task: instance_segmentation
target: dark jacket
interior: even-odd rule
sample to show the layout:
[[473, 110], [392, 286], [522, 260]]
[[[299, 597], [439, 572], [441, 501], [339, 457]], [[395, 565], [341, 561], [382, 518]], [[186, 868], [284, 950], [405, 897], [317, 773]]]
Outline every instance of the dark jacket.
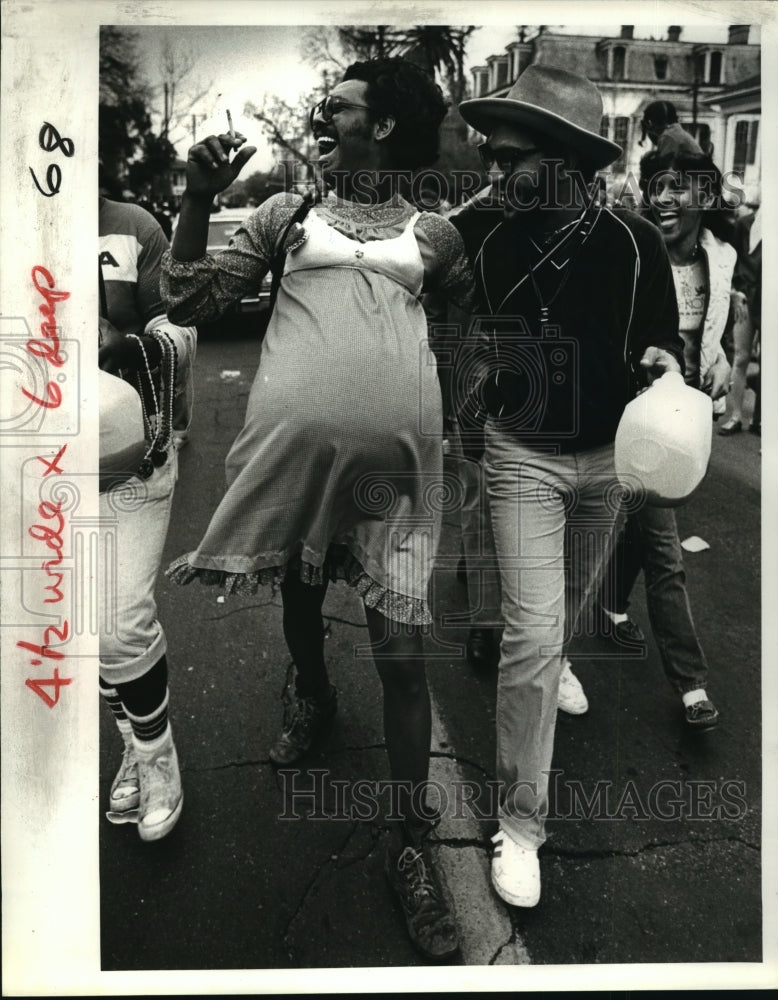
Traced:
[[[678, 313], [670, 262], [659, 230], [632, 212], [594, 207], [584, 214], [585, 238], [573, 226], [542, 257], [529, 242], [521, 226], [521, 215], [505, 221], [500, 210], [477, 207], [450, 217], [463, 237], [487, 312], [483, 321], [482, 352], [487, 371], [479, 395], [487, 411], [528, 446], [570, 452], [612, 443], [625, 405], [648, 380], [638, 363], [648, 345], [671, 351], [683, 369], [683, 344], [678, 332]], [[539, 295], [548, 308], [548, 323], [542, 325]], [[537, 293], [528, 272], [532, 261]]]

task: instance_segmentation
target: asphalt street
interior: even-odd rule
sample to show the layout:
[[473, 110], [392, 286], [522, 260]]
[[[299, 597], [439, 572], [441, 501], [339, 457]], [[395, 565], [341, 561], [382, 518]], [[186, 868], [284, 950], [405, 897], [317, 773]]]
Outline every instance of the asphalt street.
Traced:
[[[496, 671], [474, 672], [463, 659], [464, 624], [439, 624], [429, 642], [429, 681], [434, 703], [433, 777], [439, 782], [444, 815], [433, 851], [461, 927], [464, 965], [759, 962], [762, 956], [761, 853], [760, 439], [747, 433], [725, 439], [714, 433], [711, 467], [702, 489], [677, 514], [682, 539], [697, 535], [710, 547], [684, 554], [691, 606], [710, 665], [710, 693], [722, 713], [719, 727], [706, 735], [689, 733], [650, 638], [647, 658], [625, 656], [596, 634], [576, 642], [574, 667], [589, 697], [590, 712], [577, 718], [559, 713], [554, 762], [557, 773], [548, 841], [541, 852], [543, 895], [537, 908], [525, 911], [505, 906], [488, 887], [489, 839], [497, 824], [465, 803], [494, 779]], [[421, 965], [381, 871], [386, 832], [379, 818], [356, 819], [344, 803], [357, 781], [388, 777], [382, 734], [380, 685], [368, 655], [361, 605], [344, 583], [330, 588], [324, 611], [329, 624], [328, 659], [341, 706], [333, 729], [294, 776], [277, 774], [267, 755], [281, 718], [280, 695], [290, 660], [282, 637], [280, 598], [268, 590], [251, 599], [223, 598], [213, 587], [175, 587], [160, 576], [158, 598], [171, 668], [171, 714], [186, 791], [182, 817], [174, 831], [160, 843], [142, 844], [133, 825], [112, 827], [100, 812], [101, 958], [104, 970], [317, 968]], [[197, 544], [223, 492], [223, 460], [241, 424], [260, 349], [256, 337], [200, 341], [192, 438], [180, 456], [180, 476], [163, 566]], [[460, 550], [458, 516], [447, 514], [434, 591], [437, 622], [466, 609], [466, 594], [454, 571]], [[101, 715], [100, 794], [104, 806], [122, 747], [106, 710]], [[632, 613], [650, 637], [642, 579], [635, 590]]]

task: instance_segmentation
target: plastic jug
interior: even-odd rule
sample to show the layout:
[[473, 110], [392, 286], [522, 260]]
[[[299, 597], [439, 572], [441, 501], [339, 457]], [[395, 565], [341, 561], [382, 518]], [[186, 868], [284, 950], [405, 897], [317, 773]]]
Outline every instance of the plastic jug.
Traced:
[[680, 372], [667, 372], [626, 406], [618, 427], [615, 440], [615, 466], [617, 475], [622, 484], [632, 490], [643, 488], [648, 503], [657, 506], [676, 506], [686, 501], [700, 484], [706, 473], [710, 456], [712, 429], [712, 402], [708, 395], [686, 385]]

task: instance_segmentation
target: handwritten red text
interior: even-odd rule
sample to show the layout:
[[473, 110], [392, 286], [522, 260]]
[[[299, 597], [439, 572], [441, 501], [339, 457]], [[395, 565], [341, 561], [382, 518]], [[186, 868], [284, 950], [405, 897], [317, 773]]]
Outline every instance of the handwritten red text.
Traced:
[[[43, 321], [40, 325], [41, 338], [27, 341], [26, 348], [31, 354], [44, 360], [54, 368], [62, 368], [66, 359], [60, 349], [60, 340], [56, 320], [56, 303], [68, 299], [71, 293], [56, 289], [54, 278], [46, 268], [38, 264], [32, 269], [31, 276], [34, 288], [45, 300], [38, 308], [43, 317]], [[60, 387], [56, 382], [48, 381], [46, 388], [46, 398], [42, 399], [29, 392], [26, 388], [22, 387], [21, 392], [28, 398], [38, 405], [47, 409], [59, 407], [63, 399]]]
[[[62, 503], [44, 499], [38, 506], [37, 513], [40, 522], [28, 527], [28, 535], [37, 541], [42, 542], [52, 555], [41, 563], [41, 567], [50, 581], [43, 590], [51, 596], [44, 598], [44, 604], [57, 604], [63, 601], [62, 583], [64, 576], [60, 569], [63, 559], [65, 518], [62, 512]], [[29, 662], [32, 667], [42, 666], [45, 660], [62, 661], [66, 655], [54, 646], [55, 642], [65, 643], [69, 636], [69, 623], [64, 619], [61, 626], [49, 626], [44, 630], [41, 642], [37, 643], [25, 640], [18, 640], [16, 646], [32, 654]], [[25, 679], [26, 686], [39, 696], [51, 709], [59, 702], [60, 688], [73, 682], [71, 677], [60, 677], [58, 666], [52, 666], [52, 677], [35, 677]], [[63, 445], [53, 459], [37, 456], [45, 467], [42, 475], [44, 479], [51, 473], [59, 474], [63, 471], [59, 464], [68, 445]]]

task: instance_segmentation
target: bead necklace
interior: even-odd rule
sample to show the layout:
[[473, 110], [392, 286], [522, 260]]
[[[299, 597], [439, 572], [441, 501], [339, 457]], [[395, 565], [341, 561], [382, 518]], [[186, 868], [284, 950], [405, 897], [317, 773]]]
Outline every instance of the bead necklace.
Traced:
[[136, 376], [137, 387], [140, 398], [147, 437], [150, 443], [140, 467], [138, 474], [142, 479], [148, 478], [153, 472], [154, 468], [163, 465], [167, 458], [167, 452], [172, 442], [173, 430], [173, 413], [177, 360], [177, 353], [173, 341], [165, 334], [157, 330], [150, 335], [160, 344], [161, 356], [158, 370], [159, 378], [159, 395], [156, 388], [154, 377], [143, 342], [136, 334], [127, 335], [138, 342], [145, 363], [145, 377], [148, 383], [153, 405], [153, 412], [149, 413], [144, 392], [143, 373], [139, 370]]

